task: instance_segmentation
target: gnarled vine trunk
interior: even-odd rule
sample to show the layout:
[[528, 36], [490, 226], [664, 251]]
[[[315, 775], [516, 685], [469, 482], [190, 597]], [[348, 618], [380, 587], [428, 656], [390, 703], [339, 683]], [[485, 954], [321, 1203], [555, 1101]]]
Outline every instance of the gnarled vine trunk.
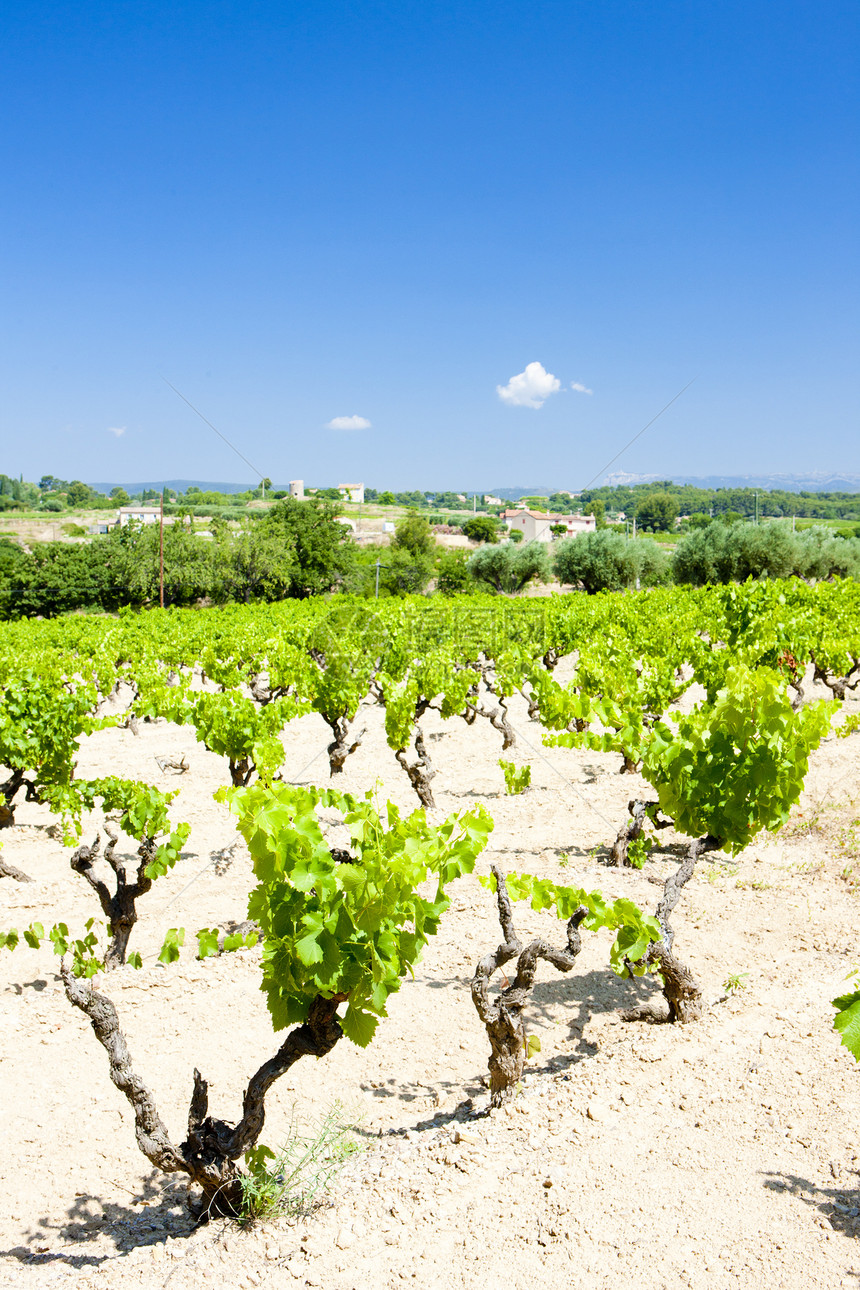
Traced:
[[405, 748], [397, 749], [394, 755], [405, 771], [422, 805], [427, 809], [436, 808], [430, 782], [437, 772], [433, 769], [431, 760], [427, 752], [421, 727], [416, 725], [416, 732], [414, 738], [414, 748], [417, 760], [411, 765], [408, 760]]
[[139, 847], [137, 862], [115, 856], [115, 850], [118, 840], [118, 832], [108, 823], [103, 827], [110, 839], [101, 857], [102, 862], [113, 871], [116, 878], [116, 889], [112, 892], [98, 866], [100, 856], [101, 840], [97, 836], [92, 846], [82, 846], [75, 851], [70, 862], [72, 869], [83, 877], [95, 891], [107, 920], [111, 938], [105, 960], [106, 970], [122, 966], [126, 961], [127, 946], [137, 918], [136, 901], [150, 890], [153, 881], [144, 872], [154, 857], [157, 849], [154, 839], [144, 838]]
[[658, 802], [646, 802], [634, 799], [628, 803], [628, 811], [631, 818], [622, 825], [619, 829], [610, 853], [611, 862], [620, 867], [628, 864], [628, 852], [630, 844], [640, 837], [647, 819], [656, 830], [672, 826], [672, 820], [661, 820], [657, 818]]
[[333, 740], [327, 747], [331, 776], [342, 773], [346, 759], [358, 749], [366, 732], [364, 727], [355, 737], [351, 733], [351, 722], [345, 717], [329, 718], [325, 718], [332, 731]]
[[814, 653], [810, 652], [810, 656], [814, 666], [814, 679], [823, 683], [829, 688], [836, 699], [844, 702], [847, 690], [853, 690], [860, 686], [860, 659], [853, 659], [853, 665], [844, 676], [836, 676], [831, 674], [815, 660]]
[[26, 778], [24, 771], [16, 768], [5, 783], [0, 784], [0, 825], [0, 829], [14, 826], [15, 821], [14, 817], [15, 807], [14, 798], [22, 787], [26, 788], [25, 801], [38, 801], [38, 794], [35, 783]]
[[719, 849], [722, 843], [717, 839], [707, 835], [691, 842], [686, 856], [678, 868], [665, 882], [663, 896], [655, 912], [662, 931], [661, 941], [650, 944], [641, 961], [656, 965], [663, 982], [663, 993], [668, 1005], [668, 1012], [662, 1012], [650, 1004], [622, 1012], [623, 1019], [631, 1021], [640, 1020], [672, 1022], [682, 1024], [699, 1019], [703, 1015], [705, 1007], [701, 989], [691, 972], [674, 953], [674, 933], [669, 920], [684, 887], [692, 876], [699, 856], [707, 851]]
[[[544, 959], [563, 972], [571, 970], [582, 945], [578, 928], [588, 912], [584, 906], [580, 906], [567, 923], [567, 946], [565, 950], [557, 950], [542, 939], [536, 939], [523, 948], [514, 928], [511, 904], [504, 877], [494, 865], [491, 870], [496, 879], [499, 917], [505, 940], [496, 950], [484, 956], [477, 965], [471, 986], [472, 1000], [490, 1040], [491, 1054], [488, 1062], [491, 1106], [499, 1107], [514, 1094], [521, 1079], [526, 1058], [526, 1033], [522, 1014], [533, 987], [538, 960]], [[490, 1000], [489, 987], [493, 974], [516, 956], [518, 960], [515, 979], [500, 994], [495, 1002]]]
[[76, 979], [63, 959], [60, 971], [68, 1000], [87, 1015], [96, 1036], [108, 1054], [111, 1079], [134, 1109], [136, 1141], [142, 1153], [161, 1171], [186, 1173], [190, 1186], [200, 1187], [202, 1197], [188, 1200], [197, 1217], [236, 1216], [241, 1212], [242, 1192], [240, 1158], [257, 1143], [265, 1121], [265, 1098], [272, 1085], [302, 1056], [326, 1056], [343, 1035], [335, 1012], [344, 995], [326, 999], [318, 995], [311, 1005], [307, 1021], [291, 1030], [278, 1052], [258, 1069], [245, 1090], [242, 1119], [235, 1126], [208, 1115], [208, 1084], [199, 1071], [194, 1070], [194, 1085], [188, 1116], [188, 1138], [178, 1147], [172, 1142], [148, 1087], [132, 1068], [131, 1059], [114, 1004], [85, 981]]

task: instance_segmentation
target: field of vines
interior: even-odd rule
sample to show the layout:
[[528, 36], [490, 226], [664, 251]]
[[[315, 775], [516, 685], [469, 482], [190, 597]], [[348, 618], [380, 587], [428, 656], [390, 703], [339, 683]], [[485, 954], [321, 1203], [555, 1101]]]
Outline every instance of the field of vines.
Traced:
[[855, 1286], [860, 1273], [857, 1121], [860, 1035], [856, 902], [860, 873], [860, 584], [795, 580], [542, 599], [331, 599], [5, 623], [0, 641], [0, 938], [4, 1160], [0, 1284], [135, 1285], [485, 1286], [507, 1284]]

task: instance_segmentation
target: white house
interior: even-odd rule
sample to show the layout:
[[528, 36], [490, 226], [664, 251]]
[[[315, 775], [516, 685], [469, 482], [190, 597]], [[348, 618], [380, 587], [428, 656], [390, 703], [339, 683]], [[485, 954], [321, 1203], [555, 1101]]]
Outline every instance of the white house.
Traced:
[[160, 507], [134, 504], [119, 508], [117, 523], [122, 527], [127, 525], [131, 521], [139, 521], [145, 524], [158, 523], [160, 516]]
[[362, 482], [357, 484], [342, 484], [338, 485], [338, 490], [345, 499], [354, 503], [363, 504], [365, 499], [364, 492], [365, 485]]
[[517, 508], [503, 512], [501, 517], [509, 531], [517, 530], [521, 532], [525, 541], [534, 541], [551, 542], [556, 536], [552, 531], [552, 527], [560, 524], [565, 526], [565, 531], [558, 537], [565, 537], [596, 530], [596, 521], [593, 515], [583, 515], [578, 513], [564, 516]]
[[499, 505], [503, 505], [503, 499], [490, 495], [484, 495], [483, 500], [484, 504], [492, 506]]

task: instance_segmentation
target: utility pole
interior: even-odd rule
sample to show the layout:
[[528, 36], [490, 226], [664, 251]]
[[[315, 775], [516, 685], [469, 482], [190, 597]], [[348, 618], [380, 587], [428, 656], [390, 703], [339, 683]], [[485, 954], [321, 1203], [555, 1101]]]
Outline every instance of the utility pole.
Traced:
[[159, 570], [160, 598], [160, 607], [164, 609], [164, 563], [163, 544], [164, 522], [164, 489], [162, 488], [160, 499], [159, 549]]
[[754, 495], [755, 515], [755, 523], [757, 526], [759, 521], [758, 512], [758, 491], [756, 490]]
[[379, 585], [379, 576], [380, 568], [390, 566], [383, 565], [378, 556], [375, 565], [375, 597], [378, 601]]

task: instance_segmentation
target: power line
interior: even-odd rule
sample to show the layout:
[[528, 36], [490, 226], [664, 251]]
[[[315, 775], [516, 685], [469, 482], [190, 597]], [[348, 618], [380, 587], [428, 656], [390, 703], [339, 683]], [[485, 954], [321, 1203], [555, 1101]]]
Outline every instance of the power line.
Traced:
[[164, 381], [223, 441], [246, 463], [258, 478], [262, 479], [263, 475], [225, 435], [219, 430], [192, 404], [190, 400], [175, 387], [167, 378], [162, 375]]
[[628, 449], [662, 415], [694, 382], [698, 378], [694, 377], [620, 450], [584, 487], [581, 491], [585, 491]]

